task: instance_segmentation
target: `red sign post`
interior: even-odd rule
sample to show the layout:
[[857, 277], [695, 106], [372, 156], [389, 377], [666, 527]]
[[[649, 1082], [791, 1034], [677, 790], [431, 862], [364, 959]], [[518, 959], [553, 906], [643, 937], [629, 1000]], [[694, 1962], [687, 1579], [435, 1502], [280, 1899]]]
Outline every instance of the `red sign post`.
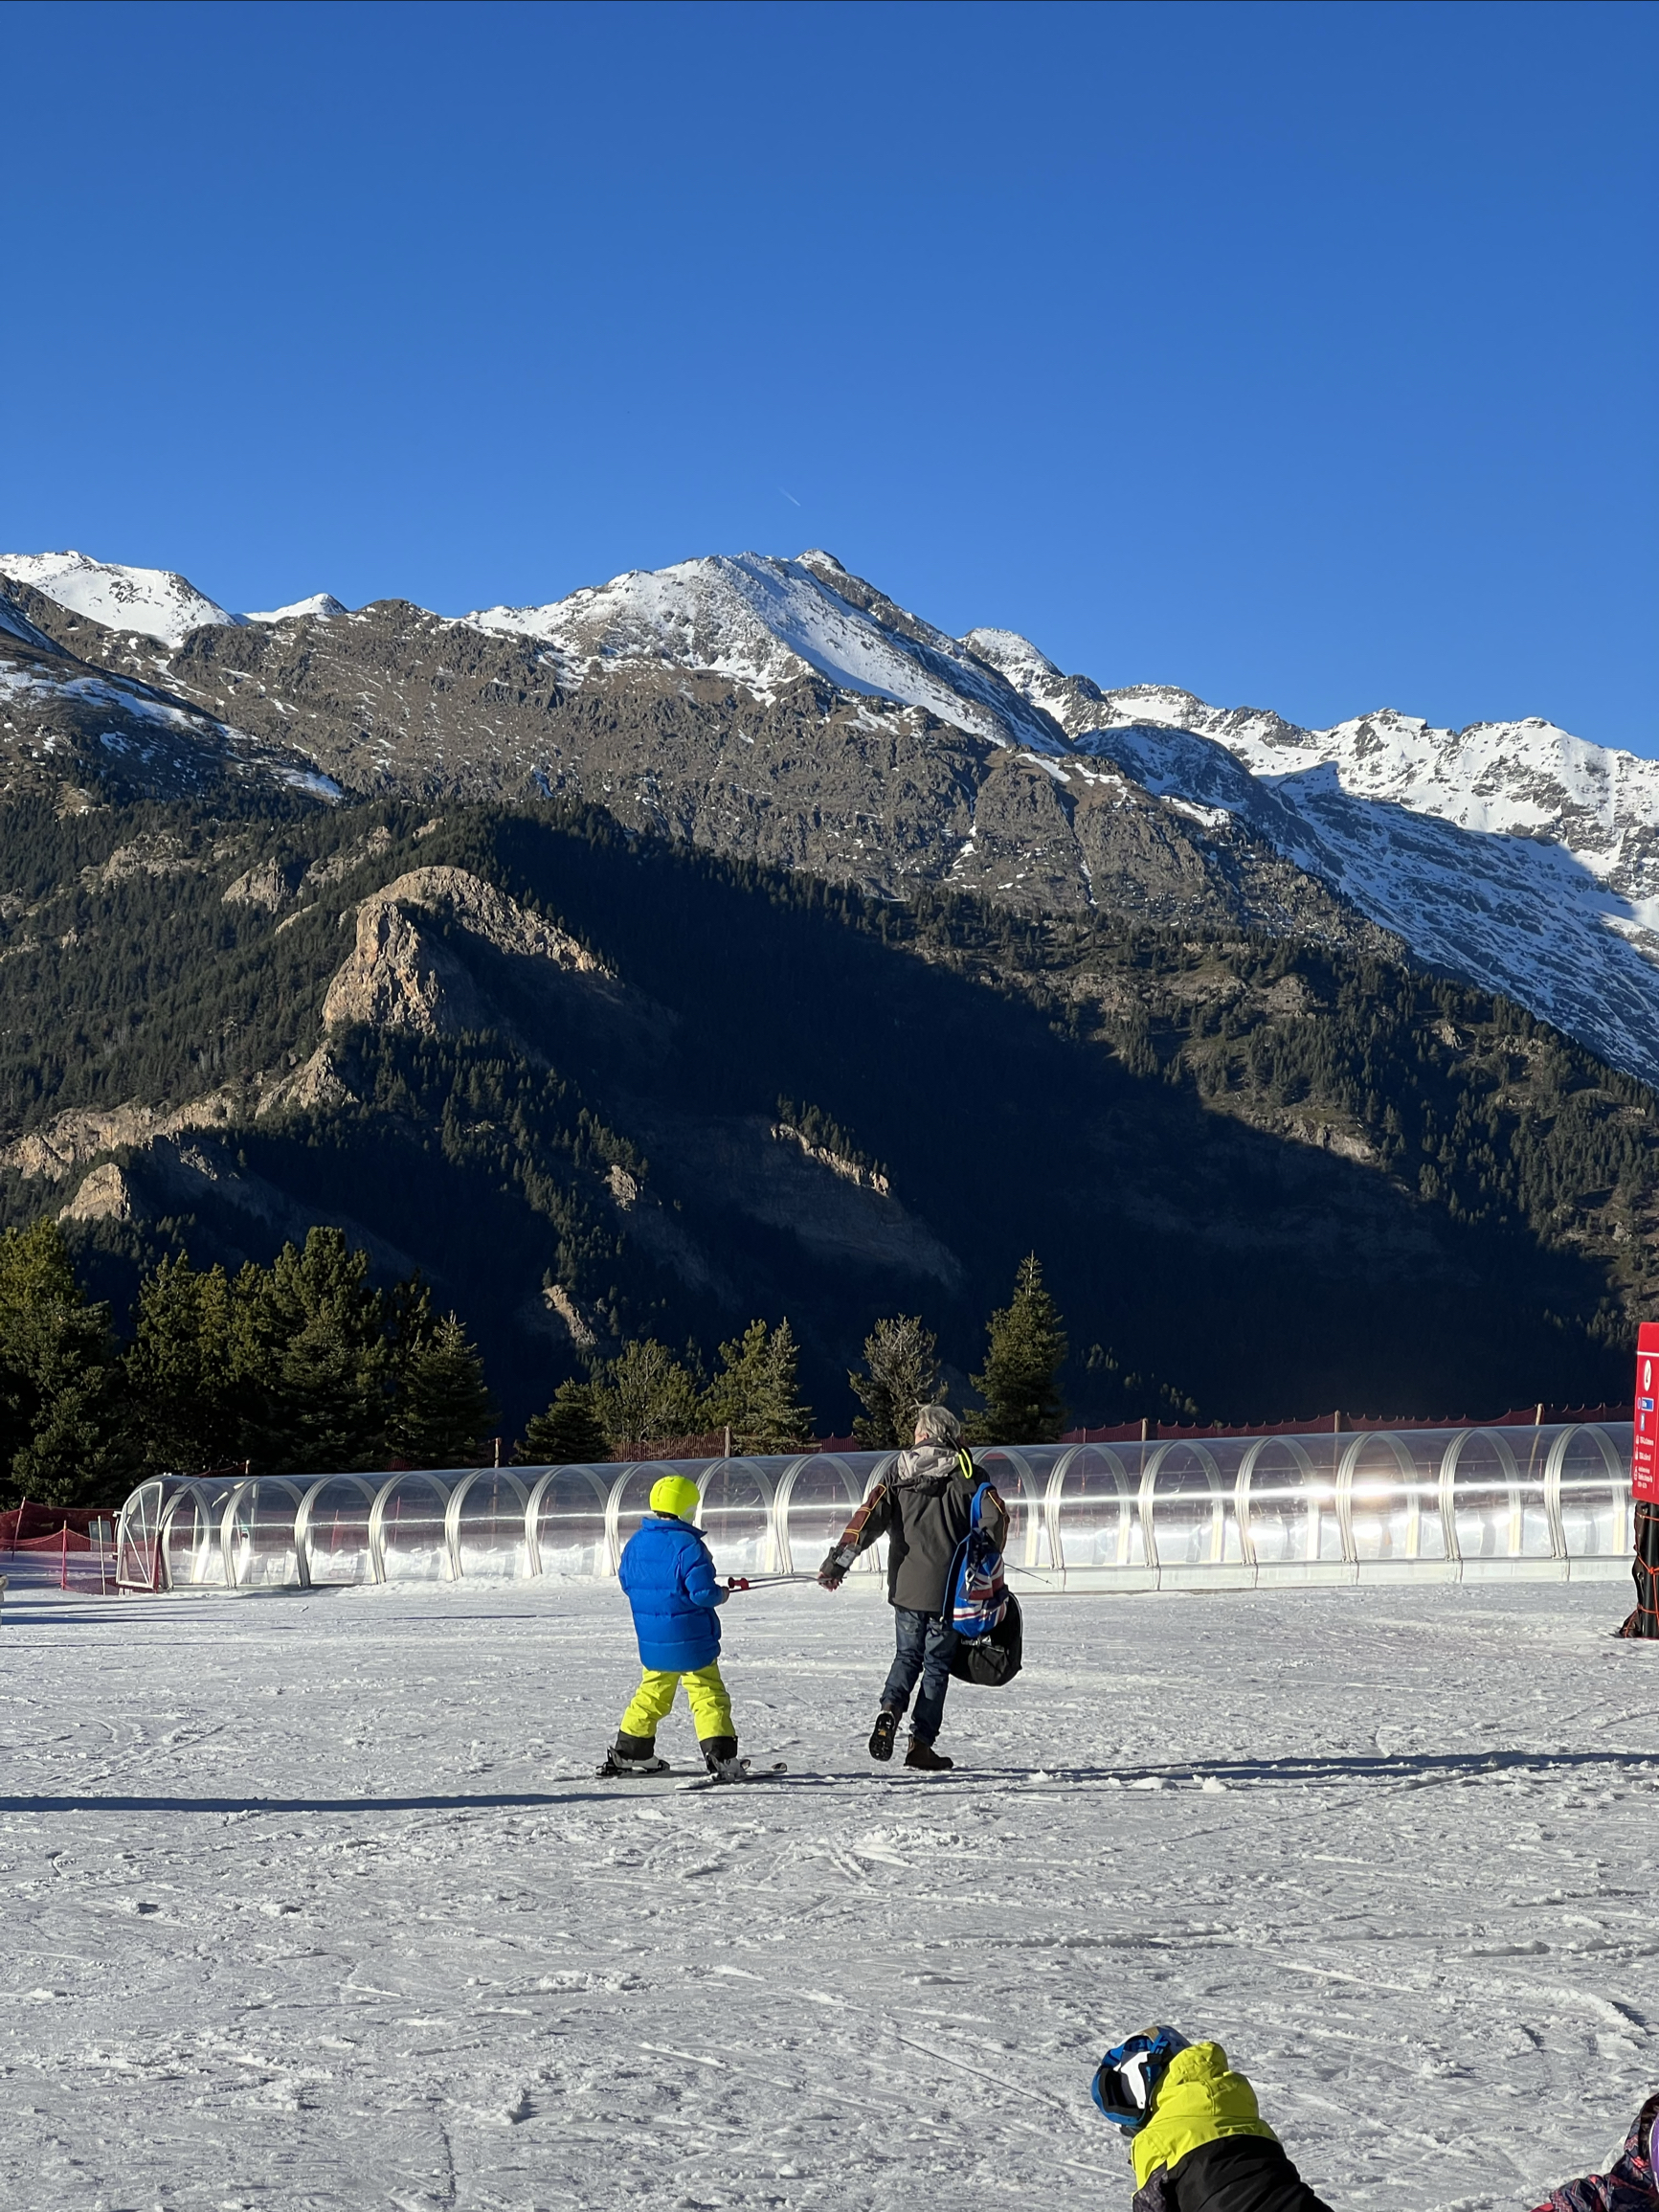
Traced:
[[1659, 1639], [1659, 1323], [1640, 1323], [1636, 1362], [1631, 1474], [1635, 1528], [1635, 1555], [1633, 1567], [1637, 1604], [1620, 1630], [1625, 1637]]
[[1632, 1458], [1632, 1495], [1639, 1502], [1659, 1503], [1659, 1411], [1655, 1411], [1659, 1391], [1659, 1322], [1640, 1323], [1636, 1366]]

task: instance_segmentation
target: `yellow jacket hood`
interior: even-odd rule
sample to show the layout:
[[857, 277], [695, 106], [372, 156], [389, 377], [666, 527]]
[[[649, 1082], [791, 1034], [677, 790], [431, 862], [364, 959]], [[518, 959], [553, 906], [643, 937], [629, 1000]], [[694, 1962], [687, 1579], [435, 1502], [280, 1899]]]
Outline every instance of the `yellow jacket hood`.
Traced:
[[1254, 2136], [1276, 2142], [1278, 2138], [1260, 2115], [1254, 2091], [1246, 2077], [1229, 2069], [1225, 2051], [1221, 2044], [1209, 2041], [1188, 2046], [1173, 2058], [1157, 2088], [1151, 2119], [1130, 2139], [1138, 2188], [1160, 2167], [1174, 2170], [1191, 2151], [1227, 2136]]

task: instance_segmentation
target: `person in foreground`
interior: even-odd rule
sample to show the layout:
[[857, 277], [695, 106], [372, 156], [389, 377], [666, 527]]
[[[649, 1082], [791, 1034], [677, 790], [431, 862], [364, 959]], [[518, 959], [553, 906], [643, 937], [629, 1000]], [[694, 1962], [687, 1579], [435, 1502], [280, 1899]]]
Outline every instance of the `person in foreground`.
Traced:
[[[980, 1480], [955, 1415], [943, 1406], [928, 1405], [916, 1414], [913, 1449], [900, 1454], [892, 1471], [860, 1505], [820, 1567], [818, 1579], [825, 1590], [837, 1591], [857, 1556], [885, 1535], [888, 1540], [888, 1599], [895, 1611], [896, 1651], [867, 1748], [873, 1759], [891, 1758], [897, 1727], [921, 1678], [905, 1766], [928, 1772], [949, 1771], [954, 1763], [935, 1750], [957, 1637], [950, 1623], [952, 1569], [971, 1525], [973, 1498]], [[1009, 1516], [993, 1489], [985, 1502], [985, 1524], [998, 1551], [1005, 1541]]]
[[656, 1754], [655, 1736], [684, 1681], [707, 1771], [723, 1779], [742, 1779], [729, 1696], [718, 1662], [722, 1633], [717, 1611], [729, 1594], [719, 1583], [706, 1541], [692, 1520], [699, 1503], [698, 1486], [685, 1477], [666, 1476], [658, 1480], [650, 1492], [650, 1513], [622, 1550], [618, 1578], [629, 1598], [643, 1673], [601, 1772], [630, 1776], [668, 1772], [667, 1762]]
[[1620, 2153], [1605, 2173], [1590, 2174], [1558, 2186], [1535, 2212], [1655, 2212], [1659, 2200], [1653, 2166], [1653, 2130], [1659, 2114], [1659, 2092], [1649, 2096], [1638, 2111]]
[[[1214, 2041], [1192, 2043], [1167, 2024], [1132, 2038], [1104, 2054], [1091, 2085], [1094, 2104], [1127, 2138], [1136, 2183], [1132, 2212], [1330, 2212], [1298, 2172], [1260, 2111], [1247, 2077], [1230, 2067], [1223, 2048]], [[1605, 2173], [1588, 2175], [1558, 2186], [1534, 2212], [1659, 2212], [1652, 2160], [1654, 2121], [1659, 2114], [1659, 2092], [1645, 2101], [1617, 2157]]]
[[1092, 2084], [1093, 2101], [1105, 2116], [1127, 2137], [1136, 2183], [1132, 2212], [1330, 2212], [1305, 2181], [1261, 2113], [1247, 2077], [1230, 2068], [1223, 2046], [1211, 2041], [1190, 2043], [1173, 2027], [1161, 2026], [1115, 2046], [1101, 2060]]

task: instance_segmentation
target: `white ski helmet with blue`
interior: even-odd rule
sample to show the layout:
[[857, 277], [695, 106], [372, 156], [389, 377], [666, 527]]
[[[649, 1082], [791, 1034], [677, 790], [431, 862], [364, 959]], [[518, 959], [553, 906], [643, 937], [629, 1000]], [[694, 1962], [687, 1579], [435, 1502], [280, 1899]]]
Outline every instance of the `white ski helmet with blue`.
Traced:
[[1109, 2050], [1101, 2060], [1091, 2086], [1092, 2099], [1105, 2117], [1127, 2135], [1136, 2134], [1152, 2116], [1160, 2081], [1174, 2056], [1189, 2047], [1188, 2040], [1172, 2026], [1164, 2025], [1130, 2039]]

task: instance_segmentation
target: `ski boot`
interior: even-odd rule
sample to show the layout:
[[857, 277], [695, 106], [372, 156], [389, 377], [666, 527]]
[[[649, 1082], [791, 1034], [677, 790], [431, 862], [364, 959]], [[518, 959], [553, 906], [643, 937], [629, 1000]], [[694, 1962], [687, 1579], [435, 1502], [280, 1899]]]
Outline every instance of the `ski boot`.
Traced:
[[597, 1771], [600, 1776], [617, 1776], [630, 1778], [665, 1773], [670, 1771], [668, 1762], [655, 1754], [655, 1737], [638, 1737], [619, 1731], [615, 1744], [607, 1749], [603, 1766]]
[[909, 1740], [905, 1765], [908, 1769], [931, 1772], [950, 1771], [953, 1768], [953, 1760], [936, 1753], [931, 1745], [913, 1735]]
[[868, 1743], [869, 1756], [880, 1761], [889, 1761], [893, 1751], [899, 1713], [887, 1708], [883, 1708], [876, 1719]]
[[738, 1742], [734, 1736], [723, 1735], [701, 1740], [700, 1745], [709, 1775], [719, 1782], [738, 1782], [747, 1778], [743, 1762], [738, 1757]]

